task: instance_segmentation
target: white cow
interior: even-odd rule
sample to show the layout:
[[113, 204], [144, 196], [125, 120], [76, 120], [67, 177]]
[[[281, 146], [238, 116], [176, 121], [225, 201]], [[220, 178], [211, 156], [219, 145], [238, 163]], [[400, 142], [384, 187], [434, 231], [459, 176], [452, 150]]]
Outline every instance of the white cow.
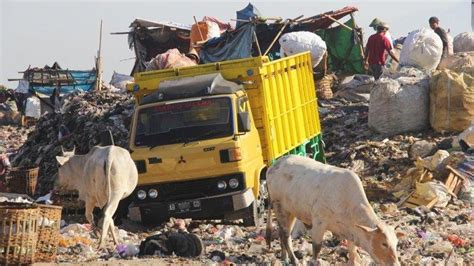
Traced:
[[305, 157], [291, 155], [280, 158], [267, 172], [267, 183], [271, 204], [268, 212], [267, 227], [267, 242], [270, 248], [272, 227], [271, 216], [271, 207], [275, 210], [276, 217], [280, 228], [280, 237], [282, 249], [282, 259], [286, 261], [288, 252], [292, 263], [297, 264], [298, 262], [293, 252], [290, 236], [291, 231], [297, 219], [301, 220], [311, 231], [313, 243], [313, 258], [315, 262], [321, 249], [321, 244], [325, 231], [329, 230], [340, 237], [348, 240], [350, 262], [355, 263], [361, 262], [355, 246], [360, 246], [366, 250], [376, 262], [385, 265], [399, 265], [396, 248], [398, 240], [393, 228], [386, 225], [377, 217], [367, 199], [361, 182], [358, 176], [352, 171], [324, 164]]
[[115, 244], [118, 243], [114, 228], [114, 223], [112, 217], [118, 207], [120, 200], [125, 198], [131, 194], [137, 186], [138, 178], [138, 173], [135, 165], [128, 151], [122, 148], [115, 146], [109, 146], [103, 147], [97, 146], [92, 148], [88, 154], [84, 155], [75, 155], [74, 150], [71, 152], [63, 152], [63, 156], [57, 156], [56, 158], [60, 165], [58, 172], [58, 177], [56, 186], [61, 189], [76, 189], [79, 193], [79, 198], [85, 202], [85, 213], [87, 221], [91, 224], [94, 224], [93, 211], [95, 207], [103, 208], [103, 218], [101, 226], [102, 231], [100, 238], [99, 247], [103, 247], [105, 238], [110, 229]]

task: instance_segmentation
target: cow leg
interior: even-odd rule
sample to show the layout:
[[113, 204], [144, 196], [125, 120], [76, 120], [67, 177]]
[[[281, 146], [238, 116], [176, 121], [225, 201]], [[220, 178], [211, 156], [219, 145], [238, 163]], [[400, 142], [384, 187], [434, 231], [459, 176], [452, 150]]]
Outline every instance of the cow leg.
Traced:
[[357, 251], [357, 248], [354, 242], [350, 241], [348, 241], [349, 260], [349, 264], [352, 265], [360, 265], [361, 259]]
[[118, 242], [115, 235], [114, 229], [114, 225], [112, 217], [116, 210], [118, 206], [121, 196], [119, 195], [115, 196], [113, 194], [109, 201], [106, 205], [104, 209], [103, 219], [102, 222], [102, 231], [99, 243], [99, 248], [102, 248], [104, 244], [105, 239], [110, 229], [112, 230], [112, 236], [115, 243], [116, 244], [118, 244]]
[[275, 205], [275, 210], [276, 216], [279, 226], [279, 230], [280, 240], [282, 251], [282, 260], [286, 261], [288, 255], [289, 255], [291, 263], [298, 265], [298, 260], [294, 254], [291, 239], [291, 232], [295, 223], [296, 219], [294, 216], [287, 212], [283, 211], [279, 203]]
[[118, 243], [118, 241], [115, 231], [115, 225], [113, 219], [112, 220], [112, 221], [109, 227], [112, 237], [113, 240], [115, 245], [119, 244]]
[[327, 227], [318, 220], [314, 220], [312, 226], [311, 234], [312, 238], [312, 242], [313, 256], [314, 263], [317, 263], [318, 257], [322, 247], [322, 242], [326, 228]]
[[85, 213], [86, 219], [91, 226], [94, 227], [95, 227], [94, 217], [93, 215], [93, 211], [95, 207], [95, 203], [93, 201], [89, 200], [85, 202]]

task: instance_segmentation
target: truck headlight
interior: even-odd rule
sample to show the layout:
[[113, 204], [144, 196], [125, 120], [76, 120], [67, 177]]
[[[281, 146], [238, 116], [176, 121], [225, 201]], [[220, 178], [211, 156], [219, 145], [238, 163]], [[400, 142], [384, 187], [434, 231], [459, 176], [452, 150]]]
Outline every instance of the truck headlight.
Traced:
[[235, 178], [233, 178], [229, 180], [229, 184], [230, 188], [234, 189], [238, 187], [239, 185], [239, 181]]
[[146, 198], [147, 194], [144, 190], [139, 190], [137, 193], [137, 198], [141, 200], [144, 200]]
[[155, 189], [150, 189], [148, 192], [148, 196], [153, 199], [157, 198], [158, 194], [158, 191]]
[[218, 181], [217, 184], [217, 188], [220, 190], [225, 190], [227, 186], [226, 182], [224, 181]]

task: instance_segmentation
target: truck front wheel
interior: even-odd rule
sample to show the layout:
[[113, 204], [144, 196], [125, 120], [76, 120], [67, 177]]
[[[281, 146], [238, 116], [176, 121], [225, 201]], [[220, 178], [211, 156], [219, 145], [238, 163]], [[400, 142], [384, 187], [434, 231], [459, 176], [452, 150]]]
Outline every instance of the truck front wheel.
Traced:
[[258, 228], [260, 224], [260, 214], [258, 210], [258, 200], [256, 200], [247, 208], [246, 215], [243, 219], [243, 225], [246, 227], [254, 226]]

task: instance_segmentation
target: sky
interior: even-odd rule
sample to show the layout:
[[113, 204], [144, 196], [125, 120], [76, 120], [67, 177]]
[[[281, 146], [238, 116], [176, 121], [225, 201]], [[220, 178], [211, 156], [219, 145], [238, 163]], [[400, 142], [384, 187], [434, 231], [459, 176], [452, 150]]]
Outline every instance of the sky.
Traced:
[[[94, 67], [94, 58], [97, 54], [100, 19], [103, 20], [102, 54], [104, 70], [104, 80], [108, 83], [114, 71], [125, 74], [130, 74], [134, 61], [134, 52], [128, 48], [127, 35], [110, 35], [111, 32], [127, 32], [130, 24], [136, 17], [157, 21], [171, 21], [187, 24], [194, 23], [193, 16], [199, 19], [206, 15], [216, 17], [227, 22], [236, 17], [235, 12], [245, 7], [249, 1], [226, 0], [214, 1], [164, 1], [160, 0], [150, 1], [114, 1], [108, 0], [98, 1], [74, 0], [68, 1], [0, 0], [0, 83], [12, 88], [17, 87], [17, 82], [8, 82], [7, 78], [22, 78], [18, 72], [34, 66], [42, 67], [47, 64], [51, 65], [56, 61], [64, 68], [79, 70], [86, 70]], [[445, 29], [450, 29], [453, 37], [461, 32], [472, 31], [471, 20], [471, 0], [385, 0], [345, 1], [339, 0], [283, 1], [277, 0], [269, 1], [255, 0], [251, 2], [259, 9], [263, 16], [289, 18], [294, 18], [300, 15], [311, 16], [348, 6], [356, 6], [360, 10], [355, 13], [357, 24], [363, 28], [365, 42], [373, 31], [368, 25], [373, 18], [377, 17], [388, 23], [393, 39], [404, 36], [409, 32], [424, 27], [428, 27], [428, 17], [437, 16]]]

